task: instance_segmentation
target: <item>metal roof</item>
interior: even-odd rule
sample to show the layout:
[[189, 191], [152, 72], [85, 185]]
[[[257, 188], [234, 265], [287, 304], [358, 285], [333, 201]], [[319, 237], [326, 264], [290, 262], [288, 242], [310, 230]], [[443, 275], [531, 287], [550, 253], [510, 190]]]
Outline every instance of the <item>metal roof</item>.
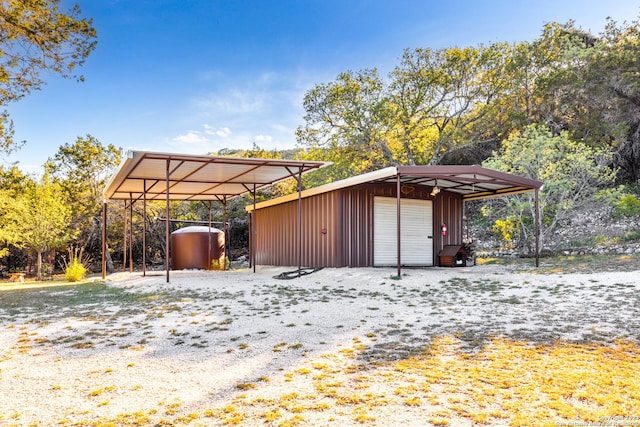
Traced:
[[469, 166], [439, 166], [401, 166], [397, 168], [403, 185], [422, 185], [432, 187], [436, 186], [441, 190], [459, 194], [466, 200], [487, 198], [533, 191], [540, 188], [543, 184], [539, 181], [490, 169], [475, 165]]
[[220, 156], [176, 154], [141, 151], [130, 151], [118, 170], [108, 183], [103, 193], [104, 199], [136, 200], [142, 198], [146, 192], [146, 200], [166, 200], [168, 187], [170, 200], [217, 200], [223, 197], [231, 198], [253, 191], [253, 185], [258, 189], [298, 175], [331, 164], [326, 162], [273, 159], [241, 158]]
[[[434, 166], [407, 166], [389, 167], [302, 191], [301, 196], [303, 198], [361, 184], [381, 182], [396, 183], [399, 175], [401, 184], [406, 186], [419, 185], [434, 187], [461, 195], [464, 200], [470, 200], [502, 196], [532, 191], [541, 187], [542, 182], [478, 166], [450, 166], [436, 165]], [[263, 208], [298, 199], [298, 194], [296, 193], [256, 204], [256, 209]], [[245, 208], [250, 212], [254, 207], [250, 205]]]

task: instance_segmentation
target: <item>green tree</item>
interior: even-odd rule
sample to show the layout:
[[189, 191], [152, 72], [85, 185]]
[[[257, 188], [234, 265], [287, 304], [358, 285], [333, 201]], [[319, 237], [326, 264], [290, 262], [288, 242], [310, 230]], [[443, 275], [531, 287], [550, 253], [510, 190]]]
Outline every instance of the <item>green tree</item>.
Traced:
[[[404, 164], [440, 164], [448, 153], [486, 140], [486, 131], [477, 132], [481, 127], [473, 127], [475, 123], [482, 121], [491, 110], [487, 107], [505, 92], [504, 68], [509, 49], [508, 44], [495, 44], [490, 46], [451, 48], [436, 50], [420, 48], [405, 51], [401, 63], [390, 75], [389, 95], [394, 133], [390, 137], [398, 142], [398, 147], [394, 151]], [[491, 134], [490, 141], [496, 137]]]
[[11, 197], [17, 197], [33, 184], [33, 180], [30, 176], [26, 174], [15, 165], [7, 169], [1, 166], [0, 167], [0, 190], [4, 191]]
[[[484, 51], [490, 59], [488, 67], [479, 74], [487, 73], [484, 80], [488, 86], [491, 100], [472, 110], [472, 114], [480, 119], [470, 123], [470, 131], [466, 131], [468, 141], [473, 142], [472, 149], [477, 151], [479, 141], [501, 142], [515, 131], [521, 131], [527, 126], [534, 123], [546, 124], [555, 136], [563, 130], [569, 131], [572, 139], [587, 141], [587, 137], [596, 139], [595, 122], [588, 124], [594, 133], [579, 133], [577, 123], [584, 123], [588, 113], [593, 111], [588, 100], [589, 92], [584, 90], [584, 82], [577, 80], [576, 73], [585, 66], [585, 57], [593, 45], [593, 36], [576, 28], [571, 20], [567, 24], [546, 23], [537, 39], [509, 45], [498, 43]], [[489, 153], [481, 150], [480, 155], [487, 157]]]
[[116, 147], [112, 144], [104, 145], [96, 138], [88, 134], [84, 137], [78, 137], [73, 144], [68, 143], [60, 146], [56, 154], [48, 159], [45, 165], [46, 170], [63, 188], [69, 196], [74, 205], [74, 214], [79, 217], [94, 215], [97, 210], [99, 211], [102, 194], [106, 182], [119, 165], [122, 159], [122, 149]]
[[18, 197], [12, 198], [2, 198], [5, 203], [4, 207], [3, 232], [10, 236], [12, 241], [16, 246], [28, 248], [37, 254], [36, 277], [42, 279], [42, 260], [43, 254], [50, 250], [64, 248], [74, 236], [74, 232], [70, 229], [71, 210], [59, 185], [51, 181], [49, 176], [45, 174], [41, 181], [29, 186], [27, 190]]
[[120, 163], [122, 158], [122, 150], [111, 144], [105, 146], [97, 139], [89, 134], [84, 137], [78, 137], [73, 144], [68, 143], [60, 147], [55, 155], [49, 158], [45, 165], [45, 170], [63, 190], [72, 213], [71, 225], [77, 232], [78, 243], [84, 251], [93, 246], [97, 251], [100, 232], [102, 199], [102, 193], [108, 179]]
[[[18, 100], [33, 91], [41, 88], [44, 83], [42, 74], [52, 72], [66, 78], [75, 78], [83, 81], [83, 76], [75, 74], [77, 67], [82, 65], [96, 45], [96, 32], [92, 25], [92, 20], [82, 18], [80, 9], [77, 5], [64, 12], [59, 9], [60, 0], [5, 0], [0, 3], [0, 105], [6, 106], [11, 102]], [[0, 114], [0, 149], [7, 153], [16, 147], [13, 139], [13, 125], [6, 111]]]
[[614, 164], [620, 169], [619, 177], [622, 182], [638, 184], [640, 180], [640, 80], [638, 72], [640, 68], [640, 19], [619, 26], [615, 21], [609, 20], [604, 33], [599, 37], [594, 48], [589, 50], [589, 55], [586, 59], [587, 64], [578, 85], [593, 101], [587, 104], [590, 112], [588, 126], [583, 126], [583, 134], [596, 135], [599, 139], [600, 145], [606, 146], [614, 152]]
[[[541, 218], [540, 240], [542, 245], [559, 225], [567, 222], [575, 209], [592, 200], [598, 189], [612, 183], [615, 178], [615, 171], [606, 166], [609, 154], [603, 150], [590, 147], [583, 143], [571, 140], [566, 131], [555, 137], [545, 125], [530, 125], [521, 133], [515, 133], [503, 142], [501, 150], [483, 163], [483, 166], [509, 173], [542, 181], [543, 187], [539, 193], [539, 207]], [[524, 252], [530, 253], [533, 245], [535, 212], [533, 195], [527, 194], [506, 198], [498, 214], [499, 218], [495, 227], [500, 230], [503, 236], [510, 236], [512, 242]]]
[[[334, 82], [319, 84], [305, 94], [304, 101], [306, 124], [298, 128], [296, 133], [298, 142], [315, 154], [326, 155], [330, 160], [335, 152], [343, 161], [337, 164], [333, 168], [341, 178], [399, 163], [389, 145], [388, 135], [389, 131], [389, 109], [388, 100], [385, 94], [385, 84], [374, 68], [357, 72], [345, 72], [340, 74]], [[340, 166], [346, 168], [340, 171]]]
[[640, 67], [640, 24], [638, 20], [618, 26], [615, 21], [609, 20], [604, 31], [598, 35], [594, 35], [575, 26], [573, 20], [565, 24], [551, 23], [545, 25], [541, 37], [534, 41], [520, 44], [515, 55], [512, 81], [516, 83], [513, 93], [522, 95], [526, 89], [526, 103], [522, 103], [523, 96], [506, 100], [506, 104], [511, 111], [526, 111], [526, 121], [547, 124], [555, 135], [566, 129], [571, 139], [583, 141], [587, 145], [606, 149], [615, 154], [612, 158], [613, 165], [619, 169], [618, 178], [621, 182], [636, 183], [640, 178], [640, 89], [637, 72]]
[[482, 143], [498, 141], [495, 132], [488, 132], [489, 127], [478, 125], [493, 111], [488, 107], [510, 88], [505, 82], [504, 74], [510, 47], [502, 42], [489, 46], [440, 49], [417, 49], [405, 51], [401, 63], [390, 73], [388, 82], [382, 79], [375, 69], [341, 73], [334, 82], [316, 85], [304, 97], [305, 125], [297, 129], [297, 141], [318, 159], [334, 161], [333, 174], [342, 177], [399, 164], [440, 164], [451, 151]]
[[24, 174], [18, 167], [14, 166], [6, 170], [0, 166], [0, 243], [2, 247], [0, 250], [0, 258], [6, 257], [9, 253], [9, 246], [17, 243], [20, 238], [19, 230], [11, 226], [15, 216], [12, 212], [16, 200], [20, 198], [36, 184], [31, 177]]
[[359, 150], [355, 147], [344, 146], [346, 147], [325, 148], [316, 146], [308, 149], [300, 153], [299, 158], [303, 160], [306, 159], [316, 161], [330, 162], [331, 165], [309, 173], [303, 176], [303, 180], [307, 188], [310, 188], [336, 181], [373, 170], [372, 161], [367, 156], [367, 152]]

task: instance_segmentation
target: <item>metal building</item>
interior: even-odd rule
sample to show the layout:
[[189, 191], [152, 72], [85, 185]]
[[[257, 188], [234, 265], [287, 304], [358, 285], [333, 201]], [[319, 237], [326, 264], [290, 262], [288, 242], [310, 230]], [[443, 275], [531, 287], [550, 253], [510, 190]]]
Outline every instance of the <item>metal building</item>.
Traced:
[[[171, 200], [193, 200], [207, 202], [210, 210], [212, 201], [221, 202], [226, 213], [227, 199], [249, 193], [254, 203], [247, 207], [251, 220], [250, 253], [254, 271], [256, 264], [306, 267], [379, 266], [396, 265], [400, 275], [401, 265], [422, 266], [438, 265], [438, 253], [445, 245], [458, 244], [462, 241], [463, 201], [535, 191], [536, 209], [536, 229], [539, 222], [537, 203], [541, 182], [475, 166], [401, 166], [388, 168], [307, 190], [301, 190], [302, 174], [329, 165], [324, 162], [241, 158], [134, 151], [129, 154], [104, 190], [102, 230], [102, 275], [106, 276], [107, 232], [107, 199], [121, 200], [129, 218], [125, 216], [123, 263], [132, 272], [133, 205], [140, 202], [145, 212], [147, 200], [164, 200], [166, 213], [165, 232], [165, 270], [169, 282], [171, 248], [169, 226]], [[288, 196], [256, 204], [256, 190], [290, 178], [298, 181], [299, 191]], [[142, 242], [145, 247], [146, 219], [142, 231]], [[143, 250], [142, 269], [146, 274], [146, 262]], [[536, 231], [536, 255], [539, 249]], [[443, 226], [447, 227], [446, 236], [442, 231]]]
[[397, 266], [400, 273], [400, 266], [439, 266], [438, 253], [447, 245], [461, 244], [463, 237], [463, 201], [534, 191], [537, 204], [540, 182], [476, 166], [401, 166], [387, 168], [257, 204], [246, 208], [250, 215], [253, 256], [258, 265], [321, 267], [346, 267]]

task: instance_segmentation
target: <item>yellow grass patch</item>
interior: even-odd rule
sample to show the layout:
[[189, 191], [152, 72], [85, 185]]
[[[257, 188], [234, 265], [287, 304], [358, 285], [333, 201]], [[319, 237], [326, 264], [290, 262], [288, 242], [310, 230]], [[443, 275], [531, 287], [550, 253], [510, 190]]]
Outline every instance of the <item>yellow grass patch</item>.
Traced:
[[[554, 426], [564, 422], [600, 422], [607, 417], [632, 417], [640, 404], [640, 350], [636, 344], [621, 341], [608, 345], [558, 342], [546, 345], [537, 345], [505, 339], [493, 339], [475, 354], [464, 353], [457, 338], [446, 336], [437, 338], [423, 354], [395, 362], [379, 363], [369, 369], [366, 376], [354, 370], [352, 360], [360, 349], [343, 349], [336, 354], [323, 355], [322, 359], [309, 362], [309, 367], [326, 374], [315, 377], [313, 394], [288, 393], [275, 400], [251, 403], [251, 407], [238, 404], [238, 411], [247, 413], [247, 420], [256, 407], [260, 405], [260, 418], [277, 418], [286, 424], [317, 411], [319, 407], [332, 414], [331, 419], [339, 419], [349, 413], [340, 408], [351, 407], [351, 419], [364, 424], [384, 419], [397, 411], [415, 410], [424, 412], [428, 424], [442, 426], [455, 425], [463, 419], [480, 425], [537, 426]], [[365, 381], [375, 384], [376, 393], [359, 394], [354, 392]], [[306, 372], [305, 368], [296, 368], [295, 373]]]
[[[475, 353], [464, 352], [457, 337], [446, 336], [435, 339], [421, 354], [397, 361], [376, 363], [354, 369], [356, 359], [364, 349], [356, 340], [357, 349], [322, 355], [284, 373], [281, 379], [252, 383], [248, 386], [236, 386], [239, 391], [231, 401], [210, 409], [186, 412], [179, 402], [158, 404], [165, 410], [143, 413], [121, 414], [112, 419], [92, 420], [91, 425], [175, 425], [275, 425], [279, 426], [345, 424], [356, 422], [360, 424], [391, 423], [395, 414], [403, 414], [404, 418], [420, 417], [426, 426], [453, 426], [463, 424], [494, 426], [554, 426], [572, 423], [601, 423], [613, 419], [634, 420], [640, 405], [640, 349], [636, 343], [620, 341], [610, 344], [581, 344], [562, 342], [539, 344], [503, 339], [489, 340]], [[275, 393], [269, 389], [283, 384], [290, 378], [296, 391]], [[89, 392], [94, 398], [114, 388], [107, 387]], [[97, 404], [105, 407], [109, 401], [103, 400]]]

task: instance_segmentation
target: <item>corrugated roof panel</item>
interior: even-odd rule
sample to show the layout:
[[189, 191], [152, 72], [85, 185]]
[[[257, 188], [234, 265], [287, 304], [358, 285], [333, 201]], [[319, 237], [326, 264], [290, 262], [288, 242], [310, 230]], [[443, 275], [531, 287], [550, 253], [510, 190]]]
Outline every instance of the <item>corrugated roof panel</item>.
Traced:
[[139, 151], [134, 151], [129, 153], [117, 172], [108, 183], [104, 192], [104, 199], [128, 199], [131, 193], [142, 193], [144, 189], [143, 181], [147, 180], [147, 198], [151, 200], [166, 198], [167, 169], [169, 172], [170, 198], [176, 200], [215, 200], [217, 196], [235, 197], [247, 193], [254, 185], [259, 188], [287, 179], [295, 175], [323, 167], [331, 163], [323, 162], [271, 159], [241, 158], [219, 156], [193, 155]]

